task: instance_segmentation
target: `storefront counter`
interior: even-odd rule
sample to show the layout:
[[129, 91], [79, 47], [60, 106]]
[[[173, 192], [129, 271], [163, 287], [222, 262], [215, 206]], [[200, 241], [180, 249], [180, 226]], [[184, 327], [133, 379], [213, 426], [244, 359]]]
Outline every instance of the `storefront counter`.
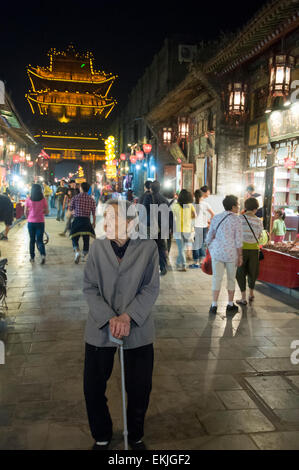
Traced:
[[263, 248], [264, 259], [260, 263], [260, 270], [258, 280], [290, 288], [299, 288], [299, 259], [291, 255], [272, 250], [271, 249]]

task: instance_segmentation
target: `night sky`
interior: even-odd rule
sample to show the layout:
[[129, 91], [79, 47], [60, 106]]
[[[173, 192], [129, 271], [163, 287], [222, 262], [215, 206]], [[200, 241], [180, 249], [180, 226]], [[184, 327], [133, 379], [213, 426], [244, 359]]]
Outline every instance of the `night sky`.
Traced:
[[[251, 0], [247, 2], [227, 0], [219, 5], [211, 1], [177, 1], [162, 0], [158, 1], [100, 0], [93, 2], [88, 0], [84, 1], [53, 0], [40, 2], [32, 1], [25, 3], [6, 2], [1, 5], [1, 32], [0, 55], [1, 59], [0, 78], [6, 82], [6, 86], [19, 113], [30, 128], [32, 123], [32, 114], [24, 95], [30, 87], [26, 72], [26, 65], [48, 65], [48, 58], [46, 54], [51, 47], [63, 51], [71, 41], [79, 52], [89, 50], [95, 55], [95, 68], [116, 74], [120, 77], [110, 91], [110, 95], [117, 99], [119, 108], [124, 105], [128, 93], [134, 86], [163, 44], [165, 37], [177, 34], [192, 34], [200, 40], [207, 40], [219, 37], [220, 31], [235, 31], [247, 22], [265, 3], [260, 0]], [[112, 120], [116, 111], [110, 114]]]

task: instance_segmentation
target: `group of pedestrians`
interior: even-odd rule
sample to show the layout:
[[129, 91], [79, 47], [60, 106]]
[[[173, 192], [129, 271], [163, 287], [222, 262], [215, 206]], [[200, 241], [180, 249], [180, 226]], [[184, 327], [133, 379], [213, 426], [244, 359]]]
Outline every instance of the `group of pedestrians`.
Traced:
[[234, 304], [235, 284], [236, 278], [241, 291], [242, 298], [236, 302], [241, 305], [247, 305], [246, 294], [246, 278], [248, 278], [249, 296], [249, 302], [254, 301], [254, 289], [259, 271], [259, 242], [263, 229], [262, 220], [256, 214], [259, 208], [259, 204], [257, 198], [251, 197], [245, 200], [245, 209], [243, 214], [239, 215], [240, 205], [237, 197], [233, 195], [227, 195], [223, 201], [224, 212], [218, 214], [213, 217], [206, 241], [208, 247], [212, 258], [212, 302], [210, 309], [210, 314], [217, 314], [218, 300], [224, 273], [226, 270], [227, 280], [228, 302], [226, 310], [227, 314], [235, 314], [238, 310], [238, 306]]
[[[207, 186], [197, 190], [193, 196], [183, 188], [177, 199], [169, 193], [167, 198], [161, 194], [159, 181], [145, 182], [145, 192], [139, 202], [146, 208], [146, 229], [149, 236], [151, 229], [151, 206], [155, 204], [159, 207], [165, 204], [169, 209], [169, 232], [166, 238], [162, 232], [161, 212], [156, 219], [158, 238], [134, 239], [132, 235], [138, 213], [131, 202], [115, 198], [108, 199], [104, 213], [105, 238], [96, 239], [89, 250], [89, 236], [94, 237], [96, 201], [88, 194], [91, 186], [87, 183], [80, 184], [80, 192], [76, 194], [73, 187], [64, 189], [64, 182], [57, 188], [59, 205], [59, 220], [63, 220], [66, 210], [67, 224], [64, 234], [69, 228], [75, 254], [75, 263], [80, 261], [79, 238], [83, 236], [83, 255], [89, 254], [84, 271], [84, 293], [89, 309], [85, 333], [84, 393], [89, 425], [94, 441], [93, 450], [105, 450], [109, 448], [113, 435], [113, 425], [105, 395], [108, 381], [111, 375], [117, 346], [113, 340], [122, 340], [124, 349], [125, 377], [125, 386], [127, 394], [127, 417], [129, 446], [134, 450], [145, 450], [144, 433], [144, 422], [149, 403], [152, 384], [155, 330], [152, 308], [159, 294], [160, 276], [167, 273], [167, 254], [171, 248], [171, 242], [174, 237], [178, 246], [177, 269], [186, 271], [187, 264], [185, 250], [191, 246], [193, 250], [193, 264], [190, 268], [198, 267], [205, 254], [205, 242], [211, 252], [213, 272], [213, 301], [209, 313], [217, 314], [217, 305], [223, 274], [227, 271], [229, 302], [226, 313], [233, 313], [239, 308], [233, 304], [236, 277], [243, 297], [237, 302], [246, 306], [246, 276], [250, 291], [249, 301], [254, 299], [253, 289], [258, 274], [259, 240], [262, 230], [261, 220], [256, 215], [259, 205], [256, 198], [250, 196], [245, 202], [245, 213], [239, 216], [239, 202], [237, 196], [229, 195], [223, 201], [224, 211], [216, 216], [206, 200], [209, 193]], [[26, 200], [26, 213], [30, 238], [30, 262], [34, 262], [35, 241], [41, 254], [41, 264], [45, 263], [46, 255], [43, 242], [45, 216], [49, 211], [48, 203], [39, 184], [32, 184], [30, 197]]]
[[[163, 237], [161, 219], [157, 218], [158, 236], [155, 240], [131, 237], [137, 213], [133, 211], [131, 202], [118, 199], [110, 199], [107, 203], [104, 215], [105, 238], [94, 240], [84, 270], [84, 292], [89, 308], [89, 312], [85, 330], [84, 393], [90, 429], [94, 440], [93, 450], [108, 450], [113, 436], [113, 425], [105, 394], [108, 381], [112, 372], [115, 355], [117, 348], [113, 340], [122, 340], [124, 349], [125, 385], [127, 396], [127, 417], [129, 446], [134, 450], [145, 450], [144, 433], [144, 422], [150, 399], [154, 358], [153, 346], [155, 331], [152, 308], [159, 294], [159, 266], [161, 275], [166, 263], [166, 245]], [[211, 252], [213, 265], [213, 302], [210, 312], [217, 313], [217, 302], [224, 270], [227, 269], [229, 298], [228, 313], [236, 311], [233, 302], [236, 272], [238, 266], [237, 279], [243, 294], [240, 303], [246, 304], [246, 277], [248, 275], [251, 300], [257, 275], [258, 259], [258, 239], [262, 230], [261, 220], [255, 215], [259, 207], [258, 202], [255, 198], [250, 198], [246, 201], [244, 215], [239, 216], [239, 203], [237, 197], [230, 195], [223, 200], [224, 212], [220, 214], [209, 213], [212, 219], [206, 242]], [[175, 235], [180, 235], [176, 240], [179, 252], [177, 263], [185, 264], [184, 250], [192, 232], [192, 220], [198, 219], [197, 229], [207, 229], [207, 220], [198, 216], [203, 207], [208, 211], [208, 206], [194, 208], [191, 194], [183, 189], [179, 195], [177, 202], [160, 194], [160, 184], [156, 181], [145, 183], [145, 192], [140, 201], [146, 208], [146, 227], [150, 236], [151, 222], [151, 205], [174, 204], [169, 214], [174, 214], [173, 230]], [[195, 201], [199, 207], [202, 196], [202, 192], [196, 194]], [[200, 259], [204, 252], [196, 252], [195, 259]]]
[[[58, 203], [56, 220], [63, 222], [66, 211], [66, 223], [64, 231], [60, 235], [64, 237], [69, 230], [75, 255], [75, 264], [79, 263], [81, 256], [79, 245], [80, 235], [83, 239], [83, 259], [85, 260], [89, 250], [89, 241], [90, 237], [96, 238], [94, 230], [96, 221], [95, 211], [96, 207], [95, 199], [87, 194], [90, 188], [89, 184], [85, 182], [81, 184], [78, 190], [75, 181], [71, 181], [69, 187], [66, 187], [63, 179], [60, 184], [56, 192], [56, 196]], [[41, 256], [41, 264], [45, 264], [46, 260], [46, 256], [45, 245], [43, 239], [45, 231], [45, 218], [49, 213], [49, 203], [48, 201], [50, 194], [46, 194], [45, 188], [38, 184], [32, 184], [31, 192], [25, 203], [25, 215], [28, 221], [28, 229], [30, 240], [30, 262], [34, 264], [35, 258], [35, 246], [36, 244]], [[89, 222], [92, 214], [93, 222]]]
[[195, 191], [194, 196], [194, 201], [191, 193], [183, 188], [177, 197], [168, 191], [167, 198], [160, 193], [160, 183], [157, 181], [151, 181], [147, 180], [144, 186], [145, 191], [138, 202], [146, 207], [148, 235], [150, 236], [150, 229], [155, 223], [150, 209], [152, 205], [168, 207], [168, 227], [166, 236], [161, 227], [161, 214], [158, 210], [158, 216], [157, 220], [158, 228], [158, 235], [155, 239], [158, 248], [159, 256], [160, 271], [161, 275], [165, 275], [169, 267], [169, 255], [173, 238], [175, 238], [178, 250], [178, 254], [176, 262], [176, 269], [183, 272], [187, 272], [187, 262], [186, 251], [192, 251], [193, 257], [193, 263], [188, 267], [192, 269], [199, 268], [201, 260], [205, 257], [205, 240], [210, 220], [215, 215], [210, 206], [205, 200], [210, 194], [208, 186], [204, 186], [199, 190]]

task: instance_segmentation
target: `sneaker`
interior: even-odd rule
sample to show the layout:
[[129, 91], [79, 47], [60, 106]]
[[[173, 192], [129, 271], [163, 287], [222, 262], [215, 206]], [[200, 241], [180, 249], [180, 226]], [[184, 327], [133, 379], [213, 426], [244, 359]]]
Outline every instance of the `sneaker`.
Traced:
[[56, 218], [57, 221], [60, 221], [60, 218]]
[[41, 265], [45, 264], [46, 260], [46, 256], [43, 255], [42, 254], [40, 263]]
[[75, 262], [77, 265], [80, 261], [80, 259], [81, 255], [79, 251], [77, 251], [75, 255]]
[[139, 451], [147, 450], [145, 443], [141, 440], [136, 442], [130, 441], [129, 442], [129, 446], [130, 446], [132, 450], [141, 450]]
[[239, 310], [237, 306], [238, 305], [233, 304], [233, 306], [229, 305], [227, 305], [226, 312], [228, 314], [233, 314], [238, 312]]
[[247, 305], [247, 301], [245, 300], [244, 300], [240, 299], [242, 300], [238, 300], [235, 302], [239, 305], [243, 305], [246, 306]]
[[168, 268], [164, 267], [163, 270], [160, 271], [160, 275], [163, 276], [167, 274], [167, 269]]
[[187, 272], [187, 269], [184, 267], [180, 267], [176, 269], [180, 272]]
[[217, 314], [217, 306], [212, 306], [212, 304], [209, 310], [209, 314]]
[[67, 235], [63, 232], [58, 234], [60, 235], [58, 236], [64, 237]]
[[199, 265], [197, 264], [193, 264], [189, 265], [189, 268], [192, 269], [198, 269], [199, 267]]
[[0, 235], [0, 240], [3, 240], [8, 241], [8, 237], [3, 234]]
[[96, 451], [100, 450], [100, 451], [104, 450], [108, 450], [110, 443], [110, 442], [104, 444], [104, 443], [102, 444], [95, 442], [91, 450], [96, 450]]
[[30, 258], [30, 263], [34, 263], [35, 259], [34, 261], [34, 258]]

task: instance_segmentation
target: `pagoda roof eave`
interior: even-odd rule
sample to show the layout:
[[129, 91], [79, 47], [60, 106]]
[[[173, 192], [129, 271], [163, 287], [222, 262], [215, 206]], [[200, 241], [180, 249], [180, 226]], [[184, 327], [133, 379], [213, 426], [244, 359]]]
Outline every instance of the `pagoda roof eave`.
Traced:
[[116, 105], [116, 101], [113, 101], [104, 105], [92, 105], [82, 104], [70, 103], [66, 103], [54, 102], [56, 103], [50, 102], [46, 102], [40, 101], [34, 98], [32, 95], [36, 95], [33, 93], [29, 93], [25, 95], [27, 99], [38, 104], [38, 105], [49, 106], [68, 106], [72, 107], [89, 108], [99, 108], [99, 109], [108, 107]]
[[61, 82], [75, 83], [86, 84], [100, 85], [109, 82], [114, 81], [117, 77], [117, 75], [113, 75], [110, 77], [106, 78], [102, 80], [88, 80], [68, 79], [64, 79], [59, 77], [55, 78], [40, 75], [37, 71], [36, 68], [32, 67], [32, 68], [28, 67], [27, 70], [30, 79], [30, 74], [34, 75], [35, 76], [40, 79], [48, 81]]

